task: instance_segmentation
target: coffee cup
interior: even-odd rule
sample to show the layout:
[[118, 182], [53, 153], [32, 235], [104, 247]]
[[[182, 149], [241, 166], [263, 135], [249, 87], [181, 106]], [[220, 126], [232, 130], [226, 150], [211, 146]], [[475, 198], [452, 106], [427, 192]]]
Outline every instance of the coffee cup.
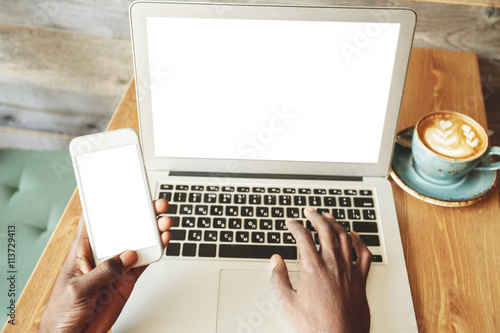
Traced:
[[450, 111], [438, 111], [427, 114], [419, 120], [415, 127], [412, 140], [413, 165], [419, 176], [432, 183], [443, 185], [457, 183], [473, 170], [491, 171], [500, 169], [500, 162], [492, 162], [491, 155], [500, 155], [500, 147], [488, 147], [488, 136], [484, 128], [471, 118], [458, 112]]

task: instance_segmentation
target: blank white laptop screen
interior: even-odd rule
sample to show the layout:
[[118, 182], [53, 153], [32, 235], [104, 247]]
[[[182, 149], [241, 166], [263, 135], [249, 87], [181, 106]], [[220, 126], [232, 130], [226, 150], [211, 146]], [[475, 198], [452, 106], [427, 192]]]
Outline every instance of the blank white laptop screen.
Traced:
[[156, 157], [242, 159], [285, 161], [367, 163], [377, 163], [379, 155], [400, 26], [396, 23], [378, 23], [188, 18], [149, 17], [146, 22], [147, 28], [155, 152]]

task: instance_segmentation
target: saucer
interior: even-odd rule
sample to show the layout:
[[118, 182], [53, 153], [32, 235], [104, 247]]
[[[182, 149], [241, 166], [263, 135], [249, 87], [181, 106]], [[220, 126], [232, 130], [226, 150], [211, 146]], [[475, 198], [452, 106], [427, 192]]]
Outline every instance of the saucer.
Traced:
[[491, 193], [495, 186], [497, 178], [497, 171], [473, 171], [468, 174], [462, 179], [453, 184], [439, 185], [429, 182], [418, 175], [413, 166], [412, 150], [396, 144], [391, 167], [391, 176], [398, 185], [411, 195], [419, 199], [436, 205], [445, 206], [467, 206], [475, 204], [484, 199]]

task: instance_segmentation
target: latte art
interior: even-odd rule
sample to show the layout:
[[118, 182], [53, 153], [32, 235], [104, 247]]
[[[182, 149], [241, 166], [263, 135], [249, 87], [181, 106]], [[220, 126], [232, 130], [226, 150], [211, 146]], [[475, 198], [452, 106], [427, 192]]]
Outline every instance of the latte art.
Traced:
[[418, 125], [418, 134], [424, 145], [436, 153], [446, 157], [460, 160], [474, 158], [481, 155], [487, 148], [488, 139], [482, 128], [472, 120], [458, 113], [452, 112], [439, 112], [431, 115], [421, 120]]

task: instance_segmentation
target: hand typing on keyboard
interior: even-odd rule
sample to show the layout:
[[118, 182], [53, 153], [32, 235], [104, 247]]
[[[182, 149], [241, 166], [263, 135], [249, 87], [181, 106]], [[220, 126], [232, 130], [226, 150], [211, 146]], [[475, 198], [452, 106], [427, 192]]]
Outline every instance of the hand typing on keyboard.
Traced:
[[[310, 332], [369, 332], [370, 324], [370, 313], [366, 295], [366, 282], [372, 259], [372, 255], [357, 233], [353, 231], [349, 234], [337, 223], [332, 215], [328, 213], [321, 215], [312, 208], [306, 208], [304, 214], [318, 232], [320, 247], [318, 251], [310, 231], [291, 218], [286, 220], [286, 225], [296, 240], [301, 260], [300, 282], [297, 290], [293, 289], [288, 274], [287, 267], [281, 256], [276, 254], [271, 258], [272, 274], [272, 282], [277, 293], [282, 309], [299, 333]], [[357, 255], [357, 260], [353, 263], [353, 245]]]
[[[133, 251], [126, 251], [114, 257], [103, 262], [99, 266], [94, 267], [91, 250], [84, 221], [82, 216], [74, 239], [65, 262], [57, 279], [49, 301], [42, 316], [38, 332], [107, 332], [116, 320], [130, 295], [137, 280], [147, 266], [130, 269], [137, 261], [137, 254]], [[171, 218], [163, 217], [158, 220], [158, 227], [164, 248], [169, 241], [171, 236], [167, 230], [172, 226], [173, 222]], [[168, 210], [168, 203], [164, 198], [156, 201], [154, 205], [156, 214], [158, 215]]]

